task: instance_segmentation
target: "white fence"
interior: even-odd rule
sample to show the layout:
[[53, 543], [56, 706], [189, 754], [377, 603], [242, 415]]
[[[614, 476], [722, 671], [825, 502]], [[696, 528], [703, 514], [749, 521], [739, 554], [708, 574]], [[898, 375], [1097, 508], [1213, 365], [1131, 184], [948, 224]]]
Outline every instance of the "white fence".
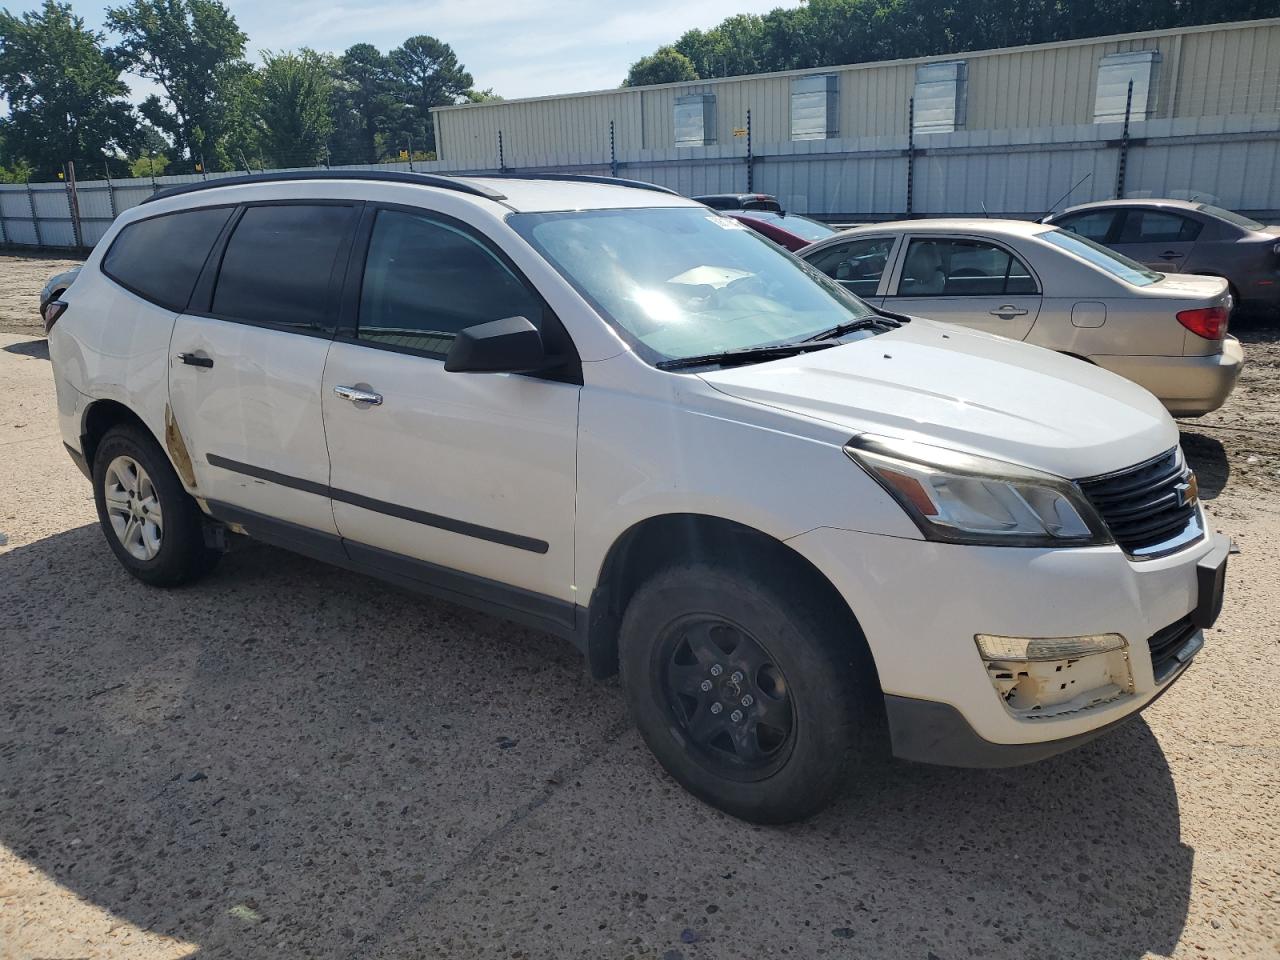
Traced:
[[[1066, 204], [1122, 196], [1198, 198], [1267, 219], [1280, 217], [1280, 112], [1234, 116], [1133, 122], [1126, 142], [1121, 123], [1014, 130], [967, 130], [944, 134], [789, 142], [754, 145], [749, 156], [746, 141], [714, 146], [641, 151], [615, 157], [509, 157], [503, 170], [457, 170], [442, 161], [335, 167], [461, 174], [556, 172], [614, 175], [663, 184], [685, 195], [752, 190], [777, 195], [788, 210], [834, 221], [879, 220], [916, 216], [958, 215], [1040, 217], [1071, 191]], [[115, 216], [166, 186], [236, 173], [80, 182], [76, 188], [80, 223], [73, 221], [71, 191], [64, 182], [0, 185], [0, 245], [63, 248], [94, 246]]]

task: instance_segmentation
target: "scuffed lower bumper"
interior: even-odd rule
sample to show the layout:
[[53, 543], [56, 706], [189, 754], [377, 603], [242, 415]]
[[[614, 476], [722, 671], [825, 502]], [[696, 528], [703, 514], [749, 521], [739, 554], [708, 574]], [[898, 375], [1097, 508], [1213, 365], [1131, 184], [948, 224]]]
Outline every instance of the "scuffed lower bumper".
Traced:
[[1030, 764], [1076, 748], [1112, 731], [1134, 717], [1165, 693], [1187, 669], [1189, 661], [1161, 687], [1156, 694], [1136, 709], [1102, 726], [1070, 736], [1049, 740], [1019, 743], [997, 743], [984, 739], [972, 727], [957, 708], [949, 704], [892, 695], [884, 696], [893, 755], [900, 759], [937, 765], [974, 768], [1006, 768]]

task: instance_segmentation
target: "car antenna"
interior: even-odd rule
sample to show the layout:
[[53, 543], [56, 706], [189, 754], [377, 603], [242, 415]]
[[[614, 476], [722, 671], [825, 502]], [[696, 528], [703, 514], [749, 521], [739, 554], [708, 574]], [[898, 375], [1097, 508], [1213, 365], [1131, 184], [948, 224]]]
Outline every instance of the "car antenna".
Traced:
[[1078, 181], [1061, 197], [1051, 205], [1045, 215], [1047, 217], [1052, 214], [1055, 208], [1064, 201], [1083, 183], [1092, 176], [1092, 172], [1086, 174]]
[[985, 203], [985, 200], [980, 201], [983, 211], [985, 218], [990, 218], [990, 216]]

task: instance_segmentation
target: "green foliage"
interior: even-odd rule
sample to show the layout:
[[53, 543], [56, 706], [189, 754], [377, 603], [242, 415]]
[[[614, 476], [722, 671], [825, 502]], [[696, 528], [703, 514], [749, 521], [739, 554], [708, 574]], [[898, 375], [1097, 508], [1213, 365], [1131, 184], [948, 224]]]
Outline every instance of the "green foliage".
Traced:
[[419, 35], [410, 38], [388, 55], [389, 76], [398, 106], [389, 132], [394, 142], [408, 144], [411, 140], [416, 150], [420, 145], [432, 152], [436, 147], [434, 127], [429, 107], [457, 103], [467, 96], [473, 85], [473, 78], [458, 61], [450, 45], [430, 36]]
[[693, 81], [699, 79], [699, 74], [689, 56], [672, 46], [664, 46], [648, 56], [642, 58], [632, 65], [622, 86], [638, 86], [685, 81]]
[[153, 155], [144, 155], [132, 160], [129, 166], [131, 176], [138, 178], [159, 177], [163, 175], [170, 162], [166, 155], [159, 154]]
[[1276, 0], [1210, 0], [1193, 4], [1186, 0], [1163, 3], [1128, 0], [939, 0], [810, 0], [793, 9], [776, 9], [764, 16], [736, 15], [707, 30], [688, 30], [673, 48], [691, 62], [693, 76], [671, 67], [667, 46], [635, 63], [623, 85], [678, 81], [962, 52], [1129, 32], [1268, 17], [1276, 15]]
[[261, 145], [273, 164], [278, 167], [313, 166], [326, 161], [328, 138], [334, 127], [332, 114], [334, 59], [305, 48], [297, 53], [264, 53], [264, 64], [258, 84], [258, 115], [261, 127]]
[[364, 43], [351, 46], [336, 60], [333, 81], [333, 106], [334, 130], [331, 140], [332, 163], [378, 162], [385, 153], [383, 145], [397, 106], [388, 58], [371, 44]]
[[198, 160], [203, 154], [211, 164], [225, 164], [225, 154], [233, 148], [225, 142], [229, 119], [236, 109], [234, 98], [241, 95], [247, 66], [242, 59], [247, 36], [240, 30], [233, 16], [219, 0], [133, 0], [125, 6], [107, 9], [107, 23], [121, 38], [117, 56], [139, 75], [160, 85], [165, 97], [150, 96], [139, 108], [144, 117], [172, 139], [176, 156]]
[[120, 66], [103, 47], [104, 36], [86, 28], [83, 19], [73, 14], [70, 6], [46, 0], [41, 9], [18, 17], [0, 9], [0, 94], [8, 101], [10, 116], [4, 123], [5, 153], [22, 159], [21, 168], [45, 179], [55, 176], [67, 160], [104, 162], [109, 155], [134, 148], [138, 134], [137, 118], [126, 97], [129, 89], [120, 78]]

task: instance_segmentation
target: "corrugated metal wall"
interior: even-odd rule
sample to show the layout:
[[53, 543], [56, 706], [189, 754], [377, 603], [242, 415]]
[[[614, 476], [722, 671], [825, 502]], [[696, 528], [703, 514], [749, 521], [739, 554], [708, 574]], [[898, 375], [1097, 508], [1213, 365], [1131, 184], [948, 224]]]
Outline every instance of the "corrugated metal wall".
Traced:
[[1279, 19], [1048, 45], [810, 71], [437, 109], [442, 159], [457, 169], [497, 167], [497, 131], [503, 132], [505, 164], [513, 167], [609, 161], [608, 124], [614, 120], [617, 157], [631, 160], [637, 150], [662, 150], [674, 146], [673, 113], [675, 97], [695, 93], [716, 94], [716, 147], [734, 142], [734, 128], [743, 128], [750, 108], [754, 150], [764, 154], [790, 139], [790, 84], [793, 76], [827, 71], [839, 75], [841, 138], [905, 135], [916, 64], [960, 58], [968, 61], [967, 130], [1039, 128], [1088, 123], [1092, 118], [1098, 63], [1108, 53], [1159, 49], [1151, 118], [1233, 115], [1280, 111], [1280, 23]]
[[[1280, 19], [1256, 24], [1084, 42], [968, 56], [968, 123], [958, 131], [908, 137], [906, 105], [914, 87], [915, 61], [840, 69], [839, 138], [790, 140], [790, 74], [704, 84], [666, 86], [439, 110], [443, 160], [379, 165], [376, 169], [468, 173], [554, 170], [650, 180], [689, 195], [752, 189], [777, 195], [788, 209], [842, 222], [946, 214], [1039, 217], [1070, 191], [1068, 204], [1115, 197], [1121, 158], [1119, 123], [1091, 123], [1098, 63], [1106, 54], [1156, 48], [1161, 52], [1152, 100], [1152, 119], [1132, 123], [1125, 172], [1124, 196], [1200, 197], [1245, 212], [1280, 220]], [[71, 246], [75, 240], [65, 184], [0, 185], [0, 244]], [[79, 184], [82, 241], [95, 244], [116, 214], [148, 197], [156, 187], [201, 179], [187, 176]], [[678, 148], [672, 145], [675, 96], [714, 90], [717, 98], [714, 145]], [[751, 107], [753, 162], [747, 163], [746, 139], [734, 133]], [[614, 155], [610, 157], [609, 122], [614, 121]]]

